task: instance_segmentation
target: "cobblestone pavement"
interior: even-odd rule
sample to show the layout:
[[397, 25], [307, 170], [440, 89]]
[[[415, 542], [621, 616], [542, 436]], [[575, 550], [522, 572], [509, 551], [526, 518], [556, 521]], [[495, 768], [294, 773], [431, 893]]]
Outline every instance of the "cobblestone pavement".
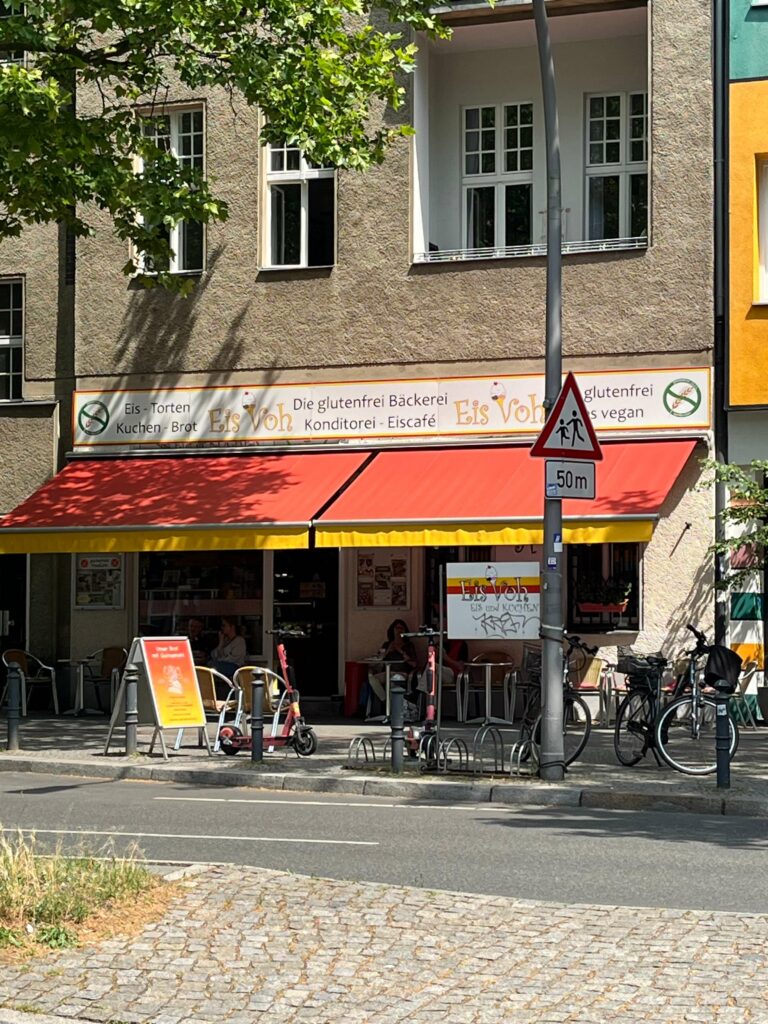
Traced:
[[768, 954], [768, 916], [566, 905], [326, 880], [246, 868], [217, 868], [183, 882], [183, 894], [162, 920], [132, 940], [112, 940], [92, 949], [65, 952], [26, 965], [0, 968], [1, 1005], [95, 1021], [131, 1024], [252, 1024], [264, 1010], [271, 1022], [444, 1022], [448, 1024], [614, 1024], [698, 1022], [706, 1024], [768, 1023], [765, 989]]

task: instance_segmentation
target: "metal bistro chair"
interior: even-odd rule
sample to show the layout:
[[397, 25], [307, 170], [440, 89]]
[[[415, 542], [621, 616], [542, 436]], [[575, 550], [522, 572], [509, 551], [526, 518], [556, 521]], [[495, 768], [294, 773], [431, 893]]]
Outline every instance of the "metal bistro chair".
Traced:
[[568, 677], [571, 688], [580, 696], [598, 696], [598, 717], [601, 724], [608, 724], [610, 718], [609, 699], [606, 692], [605, 659], [595, 656], [587, 656], [584, 661], [568, 669]]
[[734, 713], [745, 725], [757, 729], [757, 723], [750, 702], [750, 697], [755, 698], [747, 694], [747, 689], [755, 677], [758, 670], [758, 663], [755, 659], [745, 663], [741, 674], [739, 678], [736, 691], [731, 698], [730, 705]]
[[[27, 651], [16, 649], [8, 649], [2, 655], [2, 661], [7, 670], [9, 664], [16, 662], [19, 666], [21, 671], [21, 692], [22, 716], [27, 717], [27, 701], [35, 686], [43, 685], [50, 686], [55, 714], [59, 716], [59, 707], [56, 683], [55, 668], [46, 664], [36, 656]], [[0, 706], [5, 702], [7, 691], [7, 682], [0, 697]]]
[[113, 708], [115, 698], [121, 675], [127, 661], [128, 652], [125, 648], [117, 646], [110, 646], [95, 651], [89, 655], [87, 661], [83, 666], [83, 682], [93, 687], [94, 693], [99, 711], [105, 712], [101, 696], [101, 690], [108, 687], [109, 696], [108, 711]]
[[[475, 698], [485, 694], [485, 669], [475, 664], [478, 662], [509, 663], [511, 659], [508, 653], [497, 650], [490, 650], [477, 655], [465, 665], [463, 703], [463, 722], [468, 720], [470, 695]], [[516, 670], [501, 668], [491, 670], [491, 699], [493, 700], [494, 692], [501, 690], [503, 702], [503, 716], [506, 721], [510, 721], [510, 715], [514, 708], [517, 677]], [[492, 708], [489, 708], [487, 714], [492, 715]]]
[[252, 713], [252, 683], [256, 673], [260, 673], [264, 676], [263, 707], [264, 716], [273, 715], [277, 711], [280, 705], [280, 692], [279, 677], [262, 666], [245, 666], [240, 668], [234, 673], [233, 684], [239, 691], [239, 708], [234, 722], [235, 726], [240, 727], [244, 717], [247, 725]]
[[[214, 752], [220, 748], [219, 733], [228, 713], [233, 713], [237, 724], [242, 716], [242, 690], [230, 679], [215, 669], [195, 665], [195, 670], [205, 713], [207, 720], [217, 722]], [[179, 729], [173, 750], [178, 750], [181, 745], [184, 729]], [[226, 692], [227, 696], [221, 699], [217, 690], [217, 681], [221, 688], [220, 692]], [[203, 746], [201, 730], [198, 730], [198, 746]]]

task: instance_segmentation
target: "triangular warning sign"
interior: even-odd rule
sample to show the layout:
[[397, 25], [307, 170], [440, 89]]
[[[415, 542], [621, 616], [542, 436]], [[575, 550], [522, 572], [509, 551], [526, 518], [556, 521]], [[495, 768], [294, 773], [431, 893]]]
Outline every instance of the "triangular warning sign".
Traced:
[[551, 411], [539, 436], [530, 451], [531, 457], [580, 459], [592, 461], [601, 461], [603, 455], [582, 396], [573, 373], [569, 372]]

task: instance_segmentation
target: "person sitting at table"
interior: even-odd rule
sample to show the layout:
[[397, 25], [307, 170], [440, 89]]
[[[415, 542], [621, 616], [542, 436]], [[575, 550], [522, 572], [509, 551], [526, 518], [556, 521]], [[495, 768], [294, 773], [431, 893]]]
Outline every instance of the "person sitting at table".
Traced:
[[209, 657], [210, 648], [210, 644], [206, 642], [204, 635], [204, 623], [202, 619], [195, 616], [189, 618], [187, 626], [187, 634], [195, 663], [203, 665], [206, 665]]
[[231, 679], [235, 671], [245, 664], [247, 651], [245, 638], [238, 634], [238, 624], [235, 618], [224, 616], [221, 620], [218, 645], [211, 652], [209, 666]]
[[[416, 651], [411, 640], [402, 635], [409, 631], [407, 623], [401, 619], [395, 619], [388, 628], [385, 642], [379, 650], [379, 656], [382, 661], [400, 662], [403, 664], [393, 665], [391, 671], [403, 673], [410, 681], [417, 669], [417, 662]], [[386, 699], [386, 671], [374, 673], [369, 673], [369, 682], [372, 692], [380, 702], [385, 703]]]

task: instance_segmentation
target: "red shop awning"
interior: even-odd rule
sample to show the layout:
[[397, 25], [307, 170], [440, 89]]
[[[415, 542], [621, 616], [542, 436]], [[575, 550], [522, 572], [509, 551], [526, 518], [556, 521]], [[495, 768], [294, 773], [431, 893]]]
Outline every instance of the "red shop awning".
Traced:
[[189, 456], [77, 460], [72, 462], [0, 521], [0, 553], [25, 552], [118, 552], [308, 547], [311, 519], [371, 455], [363, 452], [269, 455]]
[[[316, 521], [316, 545], [327, 547], [403, 546], [482, 544], [504, 545], [541, 543], [544, 484], [544, 460], [531, 458], [527, 447], [490, 447], [387, 451], [378, 454]], [[697, 444], [695, 440], [604, 443], [604, 460], [597, 465], [596, 499], [563, 501], [564, 542], [648, 541], [662, 506]]]

